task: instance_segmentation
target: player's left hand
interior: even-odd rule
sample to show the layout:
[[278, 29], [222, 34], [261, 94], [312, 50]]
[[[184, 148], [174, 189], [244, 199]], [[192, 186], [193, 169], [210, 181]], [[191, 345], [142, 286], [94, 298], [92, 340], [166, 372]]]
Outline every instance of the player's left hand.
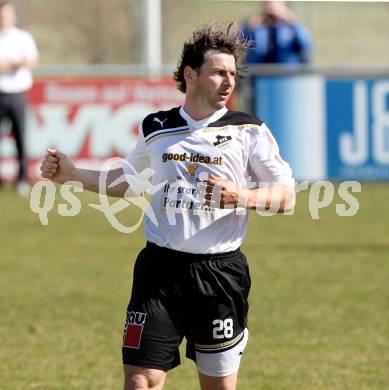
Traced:
[[234, 208], [238, 206], [241, 207], [247, 207], [246, 202], [247, 204], [247, 189], [242, 188], [238, 186], [232, 182], [218, 177], [210, 176], [206, 183], [207, 186], [205, 195], [206, 205], [211, 207], [224, 209], [225, 208]]

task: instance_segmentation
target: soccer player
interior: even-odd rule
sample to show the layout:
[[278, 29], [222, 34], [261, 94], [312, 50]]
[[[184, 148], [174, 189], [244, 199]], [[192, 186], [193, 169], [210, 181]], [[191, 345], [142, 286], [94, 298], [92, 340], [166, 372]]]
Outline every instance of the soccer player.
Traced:
[[[231, 23], [230, 25], [206, 25], [194, 32], [192, 38], [184, 44], [181, 58], [174, 76], [179, 90], [186, 94], [184, 106], [151, 114], [144, 118], [136, 148], [129, 153], [122, 168], [109, 171], [106, 188], [108, 195], [121, 196], [128, 193], [128, 185], [117, 180], [124, 174], [132, 175], [150, 168], [155, 171], [152, 180], [153, 186], [165, 182], [153, 195], [151, 204], [159, 226], [147, 216], [144, 221], [147, 244], [138, 256], [134, 269], [132, 291], [127, 313], [122, 350], [125, 379], [124, 390], [141, 389], [162, 389], [168, 371], [180, 364], [179, 345], [185, 336], [187, 342], [186, 355], [196, 363], [202, 390], [235, 390], [240, 361], [248, 339], [247, 319], [250, 278], [247, 260], [239, 248], [244, 239], [247, 223], [246, 209], [272, 209], [278, 212], [292, 209], [294, 204], [294, 183], [289, 165], [280, 157], [277, 144], [267, 127], [261, 120], [245, 113], [229, 111], [226, 104], [234, 89], [238, 74], [236, 64], [246, 45]], [[56, 150], [50, 150], [41, 166], [42, 176], [60, 183], [78, 179], [88, 190], [99, 191], [99, 172], [76, 168], [67, 156]], [[256, 182], [255, 188], [248, 186], [246, 182]], [[114, 181], [119, 184], [109, 187]]]

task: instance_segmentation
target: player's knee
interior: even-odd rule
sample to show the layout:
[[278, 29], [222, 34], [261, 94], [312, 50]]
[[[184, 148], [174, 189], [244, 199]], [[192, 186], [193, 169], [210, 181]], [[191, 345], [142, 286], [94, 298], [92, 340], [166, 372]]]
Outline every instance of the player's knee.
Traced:
[[149, 389], [148, 380], [145, 375], [136, 373], [129, 376], [125, 375], [125, 381], [124, 390], [147, 390]]
[[164, 382], [164, 378], [166, 374], [163, 371], [150, 369], [141, 369], [143, 368], [135, 369], [129, 367], [131, 366], [125, 366], [125, 377], [124, 390], [149, 390], [153, 389], [157, 390], [162, 388]]

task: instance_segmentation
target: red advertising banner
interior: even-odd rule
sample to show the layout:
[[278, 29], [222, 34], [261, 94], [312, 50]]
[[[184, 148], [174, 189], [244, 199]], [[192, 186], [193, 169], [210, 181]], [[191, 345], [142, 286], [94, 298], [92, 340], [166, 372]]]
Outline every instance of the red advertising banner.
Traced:
[[[48, 147], [55, 147], [72, 157], [78, 164], [92, 168], [99, 166], [106, 159], [113, 156], [123, 156], [135, 146], [139, 123], [150, 112], [167, 109], [182, 104], [184, 97], [176, 88], [175, 83], [170, 79], [159, 79], [155, 81], [138, 79], [111, 78], [55, 79], [51, 80], [45, 79], [37, 80], [29, 93], [29, 103], [26, 134], [26, 148], [29, 165], [29, 177], [36, 180], [39, 176], [39, 165]], [[16, 174], [15, 148], [10, 126], [4, 123], [0, 135], [0, 174], [3, 179], [12, 181]]]

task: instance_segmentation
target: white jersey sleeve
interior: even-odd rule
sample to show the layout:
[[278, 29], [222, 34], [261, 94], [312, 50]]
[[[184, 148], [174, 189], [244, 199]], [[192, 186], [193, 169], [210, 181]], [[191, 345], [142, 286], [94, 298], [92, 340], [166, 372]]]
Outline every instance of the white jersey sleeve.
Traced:
[[125, 159], [126, 160], [123, 166], [123, 172], [126, 174], [135, 174], [134, 169], [138, 173], [142, 172], [145, 169], [150, 167], [150, 158], [146, 146], [142, 129], [140, 127], [137, 142], [135, 148], [128, 153]]
[[275, 139], [265, 124], [264, 123], [252, 132], [251, 146], [249, 154], [248, 166], [247, 170], [251, 180], [258, 182], [259, 186], [263, 186], [275, 184], [281, 184], [294, 186], [294, 181], [291, 169], [288, 163], [281, 158], [278, 145]]

